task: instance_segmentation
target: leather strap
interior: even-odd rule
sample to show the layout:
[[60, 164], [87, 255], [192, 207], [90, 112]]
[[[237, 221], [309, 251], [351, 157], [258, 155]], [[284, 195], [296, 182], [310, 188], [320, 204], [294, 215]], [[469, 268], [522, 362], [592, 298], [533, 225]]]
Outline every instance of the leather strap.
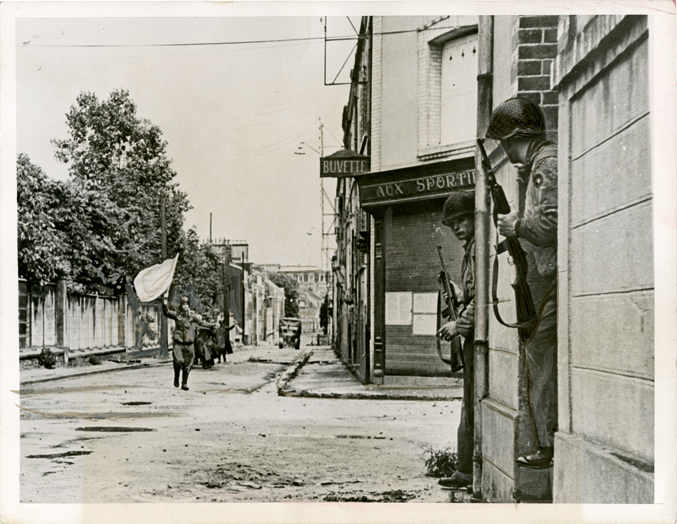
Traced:
[[[493, 260], [492, 281], [492, 304], [495, 317], [500, 324], [509, 328], [520, 329], [528, 329], [534, 326], [537, 316], [537, 315], [532, 316], [531, 318], [523, 322], [509, 323], [505, 322], [502, 318], [498, 308], [498, 304], [499, 302], [497, 294], [498, 280], [499, 271], [498, 254], [505, 252], [507, 248], [505, 246], [505, 241], [504, 241], [497, 245], [497, 253]], [[500, 246], [503, 250], [498, 250]]]

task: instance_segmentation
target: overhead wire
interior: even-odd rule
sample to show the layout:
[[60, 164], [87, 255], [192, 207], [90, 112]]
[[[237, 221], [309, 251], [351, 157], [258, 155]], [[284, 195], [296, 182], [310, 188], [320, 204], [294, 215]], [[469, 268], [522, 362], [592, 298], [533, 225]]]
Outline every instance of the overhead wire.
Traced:
[[[206, 46], [217, 46], [272, 43], [299, 42], [321, 41], [327, 39], [327, 41], [352, 40], [367, 38], [368, 35], [342, 35], [344, 36], [324, 37], [326, 36], [273, 39], [206, 42], [178, 42], [143, 44], [32, 44], [34, 45], [26, 44], [21, 47], [75, 48], [122, 48], [163, 47], [183, 47]], [[434, 27], [433, 26], [420, 29], [412, 29], [392, 31], [387, 31], [371, 33], [371, 36], [390, 35], [436, 30], [452, 29], [456, 29], [458, 26]]]

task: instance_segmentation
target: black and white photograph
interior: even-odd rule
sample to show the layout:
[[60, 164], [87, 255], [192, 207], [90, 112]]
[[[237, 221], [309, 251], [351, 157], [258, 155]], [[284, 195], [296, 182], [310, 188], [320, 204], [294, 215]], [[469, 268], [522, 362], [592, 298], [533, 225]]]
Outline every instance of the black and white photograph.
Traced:
[[394, 522], [675, 522], [676, 513], [677, 178], [675, 174], [675, 2], [390, 2], [247, 2], [9, 2], [0, 13], [1, 244], [0, 283], [1, 358], [0, 521], [4, 523], [223, 522], [247, 523]]

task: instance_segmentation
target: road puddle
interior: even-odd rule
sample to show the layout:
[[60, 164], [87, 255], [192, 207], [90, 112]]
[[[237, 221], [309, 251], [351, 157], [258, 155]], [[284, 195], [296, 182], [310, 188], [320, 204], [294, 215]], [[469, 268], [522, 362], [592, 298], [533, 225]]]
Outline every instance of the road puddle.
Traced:
[[156, 431], [156, 429], [140, 427], [130, 427], [108, 426], [92, 426], [90, 427], [83, 427], [75, 428], [76, 431], [108, 432], [147, 432]]
[[133, 413], [127, 412], [51, 412], [30, 409], [17, 405], [17, 407], [26, 413], [41, 417], [55, 419], [109, 419], [142, 418], [175, 417], [182, 417], [187, 415], [181, 412], [137, 412]]
[[25, 396], [53, 394], [75, 393], [84, 392], [96, 392], [110, 390], [136, 388], [140, 386], [122, 385], [112, 385], [110, 386], [92, 386], [70, 387], [46, 388], [22, 388], [19, 390], [11, 390], [13, 393]]
[[69, 451], [67, 452], [52, 454], [28, 455], [27, 454], [26, 458], [37, 459], [55, 459], [76, 456], [92, 454], [92, 451]]

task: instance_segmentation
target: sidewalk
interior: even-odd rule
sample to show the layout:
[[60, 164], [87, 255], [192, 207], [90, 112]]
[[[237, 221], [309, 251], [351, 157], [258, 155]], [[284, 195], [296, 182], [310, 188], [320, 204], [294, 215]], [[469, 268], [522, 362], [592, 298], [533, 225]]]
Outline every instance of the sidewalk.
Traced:
[[112, 372], [138, 369], [171, 363], [171, 359], [164, 360], [152, 357], [148, 358], [133, 359], [129, 362], [124, 361], [123, 357], [120, 357], [119, 361], [107, 360], [102, 360], [101, 364], [95, 365], [68, 367], [60, 366], [53, 369], [48, 369], [40, 367], [20, 370], [20, 385], [26, 385], [64, 379], [80, 376], [108, 372]]
[[[65, 366], [59, 366], [52, 369], [48, 369], [41, 367], [20, 369], [20, 385], [26, 385], [47, 382], [94, 374], [138, 369], [166, 365], [170, 365], [172, 361], [170, 348], [170, 355], [168, 359], [163, 359], [155, 356], [132, 358], [126, 362], [124, 352], [116, 355], [112, 355], [110, 360], [102, 359], [100, 364], [69, 367]], [[296, 365], [303, 356], [304, 352], [288, 348], [280, 349], [275, 345], [263, 345], [259, 346], [235, 346], [233, 354], [227, 356], [228, 363], [232, 364], [250, 360], [262, 362], [274, 362], [290, 366]]]
[[283, 396], [293, 396], [317, 398], [416, 400], [450, 400], [461, 399], [463, 394], [462, 380], [448, 378], [449, 386], [367, 385], [362, 384], [340, 360], [331, 347], [305, 347], [303, 358], [295, 365], [286, 370], [278, 384], [278, 393]]
[[[247, 346], [236, 348], [234, 353], [228, 356], [228, 363], [235, 364], [246, 361], [273, 362], [288, 366], [277, 382], [278, 395], [317, 398], [419, 400], [443, 401], [461, 399], [463, 393], [461, 380], [449, 378], [446, 385], [363, 385], [341, 361], [333, 350], [326, 346], [306, 346], [299, 351], [289, 348], [280, 349], [276, 346]], [[172, 364], [172, 360], [153, 357], [145, 357], [126, 362], [121, 357], [118, 361], [104, 360], [101, 364], [78, 367], [58, 367], [54, 369], [36, 368], [20, 370], [21, 386], [93, 374], [131, 370]]]

